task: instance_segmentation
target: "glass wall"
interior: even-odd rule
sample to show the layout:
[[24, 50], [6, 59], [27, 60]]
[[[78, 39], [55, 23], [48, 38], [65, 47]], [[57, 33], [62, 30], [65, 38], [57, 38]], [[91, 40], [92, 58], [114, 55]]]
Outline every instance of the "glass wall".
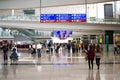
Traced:
[[12, 30], [8, 29], [0, 28], [0, 36], [3, 37], [5, 36], [8, 37], [12, 36], [11, 31]]

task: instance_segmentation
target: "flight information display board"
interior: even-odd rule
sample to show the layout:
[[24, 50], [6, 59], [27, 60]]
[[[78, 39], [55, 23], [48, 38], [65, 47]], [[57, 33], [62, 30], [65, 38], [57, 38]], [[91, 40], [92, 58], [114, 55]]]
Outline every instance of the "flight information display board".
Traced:
[[65, 39], [71, 35], [72, 35], [72, 30], [57, 30], [52, 32], [55, 36], [56, 37], [60, 39]]
[[86, 14], [41, 14], [40, 17], [40, 22], [86, 22]]

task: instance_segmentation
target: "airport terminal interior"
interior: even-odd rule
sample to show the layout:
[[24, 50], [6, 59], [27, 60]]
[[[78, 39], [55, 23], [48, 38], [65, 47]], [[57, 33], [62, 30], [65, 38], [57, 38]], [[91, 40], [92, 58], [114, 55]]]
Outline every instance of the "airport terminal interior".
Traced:
[[120, 80], [120, 0], [62, 0], [5, 0], [0, 0], [0, 80], [34, 80], [32, 79], [39, 80]]

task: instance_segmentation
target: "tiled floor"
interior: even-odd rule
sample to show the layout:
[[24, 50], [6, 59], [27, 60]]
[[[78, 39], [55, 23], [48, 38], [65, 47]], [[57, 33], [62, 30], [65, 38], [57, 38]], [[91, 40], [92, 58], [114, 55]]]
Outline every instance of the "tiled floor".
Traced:
[[[120, 80], [120, 56], [114, 56], [112, 51], [111, 51], [108, 53], [104, 52], [104, 54], [101, 60], [101, 63], [100, 70], [97, 70], [96, 64], [95, 64], [94, 65], [94, 69], [89, 71], [87, 61], [85, 61], [84, 56], [80, 54], [79, 53], [79, 57], [71, 57], [73, 56], [67, 57], [67, 55], [63, 55], [59, 57], [53, 56], [51, 58], [49, 54], [42, 54], [42, 58], [41, 59], [36, 56], [33, 57], [32, 55], [25, 51], [18, 51], [18, 53], [20, 57], [18, 63], [18, 65], [10, 65], [10, 61], [9, 60], [7, 65], [5, 65], [3, 64], [2, 55], [0, 57], [0, 80]], [[95, 60], [94, 62], [95, 63]]]

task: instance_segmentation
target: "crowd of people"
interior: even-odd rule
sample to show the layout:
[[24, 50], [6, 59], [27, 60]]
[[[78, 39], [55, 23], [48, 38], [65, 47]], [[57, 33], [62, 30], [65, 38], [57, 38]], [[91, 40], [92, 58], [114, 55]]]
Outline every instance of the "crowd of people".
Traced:
[[67, 55], [69, 57], [72, 52], [72, 56], [74, 57], [75, 55], [76, 57], [80, 55], [78, 54], [84, 54], [86, 55], [89, 67], [89, 69], [92, 69], [93, 71], [93, 62], [95, 58], [96, 62], [97, 68], [99, 71], [100, 64], [100, 60], [102, 55], [103, 49], [102, 44], [92, 44], [94, 43], [89, 44], [79, 43], [73, 42], [70, 42], [66, 43], [60, 43], [62, 44], [58, 43], [54, 44], [50, 43], [46, 44], [46, 45], [41, 43], [35, 44], [37, 45], [33, 44], [32, 46], [32, 50], [31, 54], [35, 54], [38, 53], [38, 57], [41, 57], [41, 53], [43, 52], [43, 48], [46, 48], [47, 45], [48, 50], [46, 52], [51, 54], [52, 57], [53, 53], [58, 57], [60, 57], [62, 55]]
[[[36, 56], [36, 54], [38, 58], [41, 58], [43, 53], [46, 53], [51, 55], [52, 57], [53, 55], [53, 54], [58, 57], [62, 56], [61, 55], [65, 56], [63, 55], [67, 55], [69, 58], [72, 53], [73, 58], [74, 56], [76, 57], [80, 55], [81, 54], [83, 54], [88, 62], [89, 69], [91, 70], [91, 69], [93, 70], [94, 63], [93, 65], [94, 60], [96, 60], [97, 69], [99, 70], [100, 66], [100, 62], [103, 50], [103, 48], [102, 44], [93, 44], [95, 43], [86, 44], [82, 42], [82, 43], [75, 42], [61, 43], [54, 43], [54, 44], [51, 42], [47, 43], [43, 43], [39, 42], [41, 43], [33, 43], [33, 44], [29, 46], [29, 51], [27, 52], [31, 53], [31, 54]], [[11, 63], [15, 61], [18, 61], [19, 57], [17, 54], [17, 49], [16, 45], [13, 45], [11, 49], [12, 51], [10, 57]], [[3, 53], [3, 58], [5, 64], [8, 60], [8, 54], [9, 48], [6, 42], [4, 42], [2, 47]], [[117, 53], [118, 55], [117, 47], [114, 43], [114, 54]]]

